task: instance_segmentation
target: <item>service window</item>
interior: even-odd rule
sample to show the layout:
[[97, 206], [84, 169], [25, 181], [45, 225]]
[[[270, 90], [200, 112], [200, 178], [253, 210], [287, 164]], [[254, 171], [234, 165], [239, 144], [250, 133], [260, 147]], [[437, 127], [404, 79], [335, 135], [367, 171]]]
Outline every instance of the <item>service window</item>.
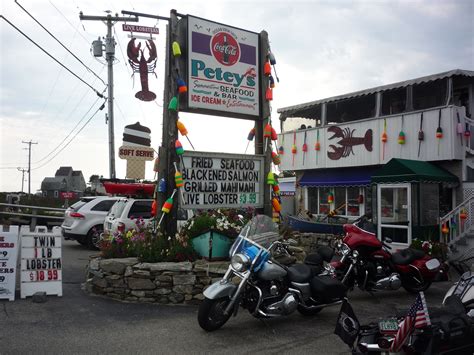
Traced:
[[148, 219], [152, 217], [151, 212], [152, 202], [151, 200], [149, 201], [135, 201], [130, 209], [128, 216], [128, 218], [140, 218]]

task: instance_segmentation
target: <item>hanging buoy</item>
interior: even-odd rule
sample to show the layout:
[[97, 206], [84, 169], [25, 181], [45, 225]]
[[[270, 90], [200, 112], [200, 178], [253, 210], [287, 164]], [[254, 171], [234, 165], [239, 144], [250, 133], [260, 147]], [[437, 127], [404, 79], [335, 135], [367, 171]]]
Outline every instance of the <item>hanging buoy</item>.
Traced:
[[278, 140], [278, 136], [276, 131], [272, 126], [271, 128], [271, 139], [272, 141], [276, 141]]
[[424, 139], [424, 133], [421, 129], [418, 133], [418, 139], [419, 141], [423, 141]]
[[274, 152], [272, 152], [272, 158], [273, 164], [278, 165], [281, 163], [281, 160], [278, 154]]
[[264, 65], [264, 75], [266, 76], [270, 76], [271, 74], [271, 67], [270, 62], [266, 61]]
[[269, 78], [269, 84], [270, 88], [274, 89], [273, 88], [275, 87], [275, 83], [274, 79], [272, 75], [270, 75]]
[[329, 192], [327, 200], [329, 204], [332, 204], [334, 201], [334, 196], [331, 192], [330, 194]]
[[446, 224], [447, 223], [443, 223], [441, 230], [441, 231], [443, 234], [447, 234], [449, 233], [449, 229]]
[[181, 121], [177, 120], [177, 127], [179, 131], [182, 136], [187, 136], [188, 132], [185, 126]]
[[181, 49], [179, 43], [176, 41], [175, 40], [172, 44], [172, 50], [173, 56], [178, 57], [176, 56], [181, 56]]
[[387, 133], [384, 131], [382, 134], [381, 141], [384, 143], [386, 143], [388, 139]]
[[460, 219], [462, 220], [466, 220], [467, 218], [467, 214], [465, 210], [461, 210], [460, 214], [459, 215]]
[[304, 143], [302, 147], [302, 151], [305, 152], [309, 151], [308, 150], [308, 147], [306, 143]]
[[177, 81], [178, 92], [181, 94], [187, 92], [187, 88], [186, 84], [183, 79], [178, 78]]
[[320, 151], [321, 149], [320, 142], [316, 142], [315, 145], [315, 149], [316, 151]]
[[170, 100], [169, 104], [168, 109], [173, 111], [177, 111], [178, 107], [178, 100], [176, 96], [175, 96]]
[[163, 193], [167, 192], [166, 191], [166, 182], [164, 178], [161, 178], [158, 186], [158, 192]]
[[297, 148], [295, 144], [293, 144], [292, 147], [292, 154], [296, 154], [297, 152]]
[[272, 129], [271, 125], [268, 123], [267, 123], [264, 129], [264, 138], [270, 138], [271, 140]]
[[436, 131], [436, 138], [441, 139], [443, 138], [443, 132], [441, 127], [438, 127]]
[[175, 143], [176, 154], [178, 155], [182, 155], [184, 153], [184, 149], [180, 141], [178, 140], [176, 140]]
[[272, 101], [273, 99], [273, 93], [271, 88], [269, 87], [267, 87], [265, 95], [266, 100], [268, 101]]
[[272, 186], [273, 192], [275, 195], [279, 196], [280, 194], [280, 189], [278, 184], [276, 184]]
[[272, 200], [272, 204], [274, 209], [276, 212], [280, 212], [281, 210], [281, 206], [277, 198], [274, 197]]
[[176, 170], [175, 175], [175, 183], [176, 187], [180, 187], [184, 186], [184, 183], [182, 175], [179, 171]]
[[405, 135], [406, 134], [402, 131], [401, 130], [398, 136], [398, 144], [402, 145], [405, 144], [406, 139]]
[[167, 199], [163, 205], [162, 210], [162, 212], [167, 213], [169, 213], [171, 210], [173, 206], [173, 197], [172, 199], [171, 197]]
[[275, 185], [276, 183], [275, 179], [274, 174], [273, 172], [269, 172], [267, 176], [267, 184], [270, 185]]
[[278, 149], [278, 154], [280, 155], [284, 155], [284, 147], [282, 146], [281, 145]]

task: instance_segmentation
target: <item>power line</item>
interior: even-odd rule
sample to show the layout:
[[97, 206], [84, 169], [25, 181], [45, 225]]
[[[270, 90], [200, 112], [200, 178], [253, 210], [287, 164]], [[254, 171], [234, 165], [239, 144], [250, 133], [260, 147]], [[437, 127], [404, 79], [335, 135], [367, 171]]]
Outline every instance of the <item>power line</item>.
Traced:
[[[90, 41], [81, 33], [80, 33], [61, 11], [50, 1], [50, 3], [63, 17], [74, 30], [77, 33], [86, 41], [88, 45], [90, 45]], [[79, 11], [79, 8], [76, 3], [76, 7], [78, 8]], [[80, 23], [81, 25], [82, 23], [82, 22]], [[84, 29], [84, 27], [82, 24], [83, 27]], [[85, 29], [84, 30], [85, 32]]]
[[15, 1], [15, 3], [27, 14], [42, 28], [53, 38], [68, 52], [91, 73], [97, 78], [102, 81], [102, 82], [105, 86], [106, 84], [103, 79], [99, 77], [96, 73], [85, 64], [72, 52], [56, 37], [47, 29], [33, 16], [16, 0]]
[[96, 104], [99, 99], [98, 97], [91, 106], [82, 117], [74, 127], [58, 145], [45, 156], [41, 159], [34, 163], [35, 164], [37, 164], [49, 157], [52, 154], [60, 147], [73, 132], [85, 118], [86, 116], [92, 109]]
[[95, 116], [97, 113], [105, 108], [105, 104], [107, 101], [107, 99], [105, 99], [104, 103], [100, 106], [84, 124], [66, 144], [55, 154], [51, 157], [48, 161], [41, 165], [32, 169], [32, 170], [36, 170], [41, 168], [48, 164], [50, 162], [70, 144], [75, 138], [87, 125]]
[[0, 15], [0, 17], [21, 34], [36, 46], [40, 49], [51, 58], [75, 77], [86, 85], [96, 93], [99, 97], [104, 98], [103, 94], [102, 94], [85, 81], [72, 71], [59, 61], [55, 58], [48, 52], [44, 49], [27, 35], [23, 32], [6, 18], [2, 15]]

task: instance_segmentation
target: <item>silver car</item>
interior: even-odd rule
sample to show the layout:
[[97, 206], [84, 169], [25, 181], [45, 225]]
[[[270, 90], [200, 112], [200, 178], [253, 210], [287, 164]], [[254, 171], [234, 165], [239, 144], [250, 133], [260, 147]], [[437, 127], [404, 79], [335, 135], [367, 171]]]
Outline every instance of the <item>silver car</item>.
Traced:
[[80, 244], [85, 245], [92, 249], [97, 249], [100, 236], [103, 231], [103, 226], [106, 215], [110, 209], [120, 197], [100, 196], [95, 197], [86, 197], [77, 202], [66, 210], [64, 220], [61, 226], [64, 238], [78, 241]]

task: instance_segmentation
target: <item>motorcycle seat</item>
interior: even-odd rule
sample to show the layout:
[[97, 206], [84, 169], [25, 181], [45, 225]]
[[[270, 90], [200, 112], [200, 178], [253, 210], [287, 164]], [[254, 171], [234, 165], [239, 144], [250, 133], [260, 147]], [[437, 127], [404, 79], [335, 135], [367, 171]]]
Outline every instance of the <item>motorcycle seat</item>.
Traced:
[[312, 276], [312, 272], [310, 267], [308, 265], [302, 264], [295, 264], [288, 268], [288, 275], [290, 280], [294, 282], [301, 283], [308, 283]]
[[423, 258], [426, 254], [421, 250], [414, 249], [410, 248], [407, 248], [393, 254], [392, 255], [392, 260], [394, 264], [401, 265], [407, 265], [414, 261], [415, 260]]

